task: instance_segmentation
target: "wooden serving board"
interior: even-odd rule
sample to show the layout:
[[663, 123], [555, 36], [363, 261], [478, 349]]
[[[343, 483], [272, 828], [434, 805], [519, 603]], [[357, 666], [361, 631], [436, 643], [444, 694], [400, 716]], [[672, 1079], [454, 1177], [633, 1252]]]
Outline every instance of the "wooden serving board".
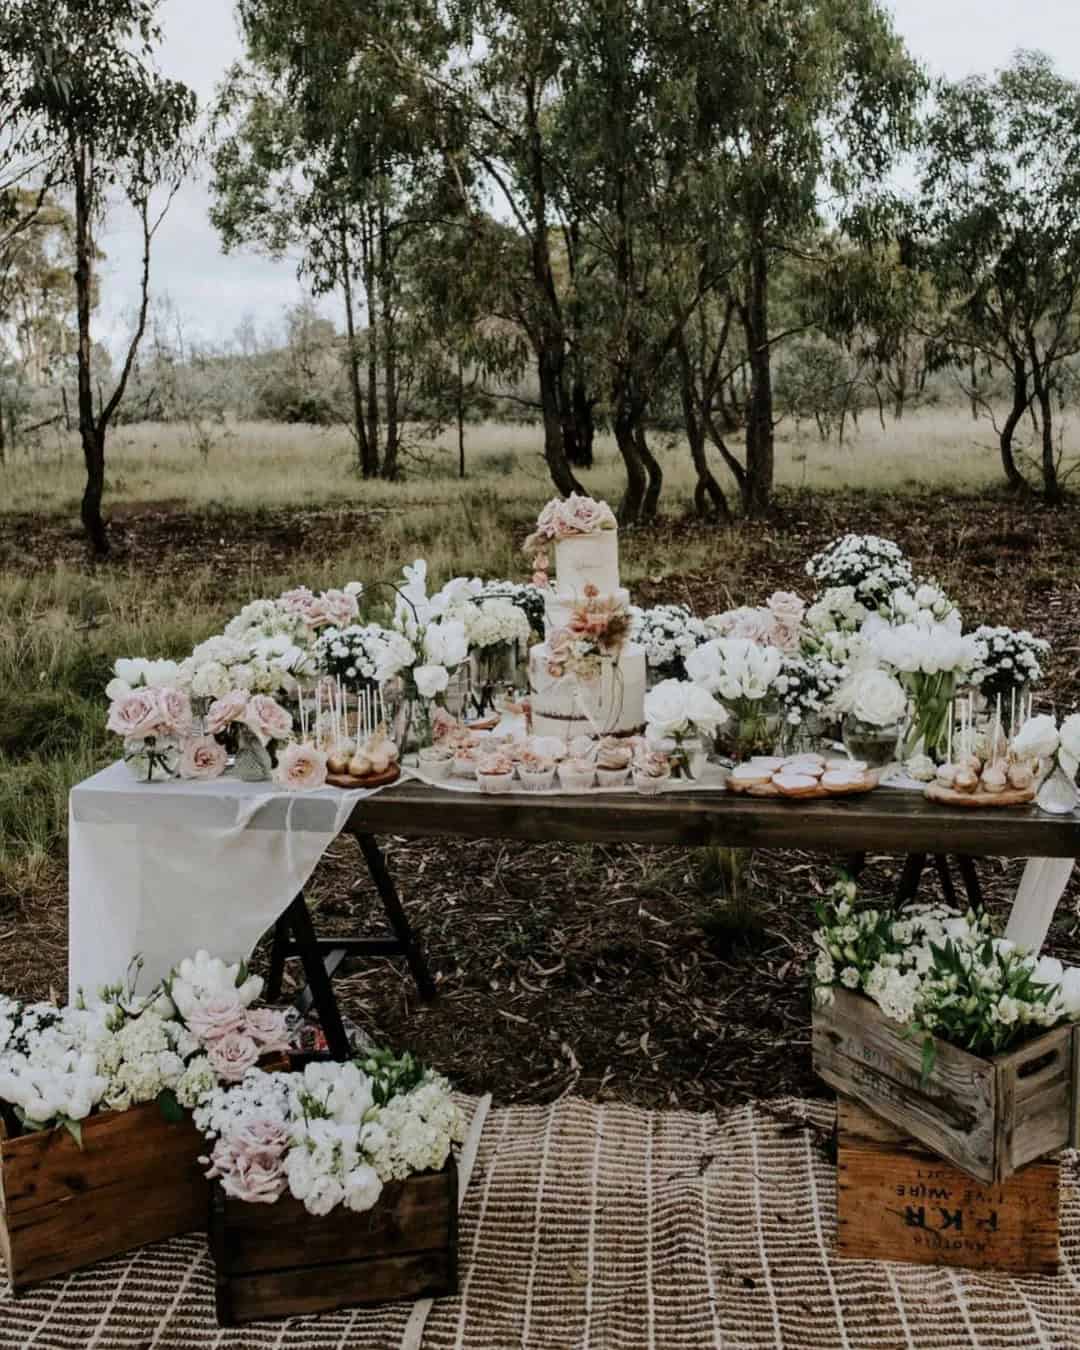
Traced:
[[334, 774], [328, 773], [326, 781], [328, 785], [345, 789], [368, 788], [374, 788], [388, 785], [397, 781], [401, 775], [400, 765], [395, 764], [382, 773], [359, 778], [346, 774]]
[[1028, 804], [1035, 799], [1036, 793], [1034, 788], [1022, 790], [1010, 789], [995, 794], [983, 792], [964, 793], [935, 782], [927, 786], [925, 794], [928, 799], [946, 805], [973, 807], [998, 807], [1015, 806]]
[[857, 782], [842, 788], [826, 788], [818, 784], [816, 788], [795, 794], [782, 792], [774, 783], [754, 784], [736, 784], [729, 778], [727, 782], [728, 791], [738, 794], [771, 799], [783, 799], [795, 801], [817, 800], [849, 795], [867, 793], [878, 786], [878, 778], [872, 774], [866, 774]]

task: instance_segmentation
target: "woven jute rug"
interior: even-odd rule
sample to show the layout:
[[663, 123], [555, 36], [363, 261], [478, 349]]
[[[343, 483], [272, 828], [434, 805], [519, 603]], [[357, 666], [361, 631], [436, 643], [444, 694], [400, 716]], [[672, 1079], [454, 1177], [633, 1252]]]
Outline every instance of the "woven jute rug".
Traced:
[[197, 1235], [149, 1248], [0, 1302], [0, 1345], [38, 1350], [200, 1350], [204, 1347], [288, 1350], [371, 1347], [375, 1350], [516, 1350], [545, 1347], [554, 1350], [695, 1350], [699, 1347], [792, 1347], [796, 1350], [951, 1350], [962, 1347], [1058, 1350], [1080, 1346], [1080, 1210], [1074, 1186], [1063, 1187], [1063, 1272], [1058, 1278], [1018, 1278], [835, 1259], [831, 1253], [835, 1216], [835, 1175], [820, 1144], [833, 1119], [828, 1104], [781, 1101], [738, 1109], [722, 1118], [566, 1100], [550, 1106], [491, 1110], [483, 1124], [461, 1216], [461, 1296], [425, 1307], [405, 1306], [220, 1330], [213, 1319], [213, 1267]]

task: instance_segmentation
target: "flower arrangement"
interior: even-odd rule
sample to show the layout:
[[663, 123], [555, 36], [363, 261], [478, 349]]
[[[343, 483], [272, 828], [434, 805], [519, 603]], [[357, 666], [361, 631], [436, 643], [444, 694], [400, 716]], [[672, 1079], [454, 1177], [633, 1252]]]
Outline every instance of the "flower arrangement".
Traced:
[[191, 704], [187, 695], [175, 687], [158, 688], [142, 685], [120, 691], [115, 680], [108, 686], [114, 691], [106, 721], [107, 729], [123, 738], [125, 760], [135, 777], [147, 781], [172, 776], [180, 754], [180, 743], [192, 731], [193, 719]]
[[841, 686], [837, 693], [835, 705], [839, 711], [851, 715], [859, 722], [867, 726], [878, 728], [896, 727], [903, 719], [907, 710], [908, 700], [906, 692], [895, 676], [884, 670], [873, 668], [857, 672]]
[[700, 647], [686, 659], [687, 672], [691, 680], [718, 698], [730, 712], [729, 741], [728, 749], [736, 761], [756, 752], [771, 753], [780, 725], [779, 700], [787, 686], [783, 677], [784, 655], [777, 647], [759, 644], [746, 638], [715, 638]]
[[542, 587], [532, 584], [524, 584], [507, 581], [490, 581], [483, 584], [477, 594], [479, 600], [496, 599], [506, 599], [519, 608], [526, 616], [532, 634], [541, 641], [545, 635], [545, 596]]
[[226, 1193], [246, 1202], [272, 1204], [288, 1191], [313, 1215], [324, 1216], [340, 1205], [355, 1212], [367, 1211], [377, 1203], [384, 1184], [416, 1173], [442, 1170], [453, 1145], [464, 1139], [464, 1121], [445, 1081], [407, 1055], [397, 1059], [382, 1051], [358, 1063], [309, 1063], [301, 1074], [249, 1071], [238, 1085], [213, 1089], [195, 1110], [195, 1124], [213, 1143], [207, 1176], [218, 1179]]
[[953, 601], [932, 581], [922, 580], [895, 590], [878, 613], [885, 621], [895, 625], [913, 624], [925, 627], [944, 625], [956, 631], [961, 631], [962, 621], [960, 613]]
[[630, 641], [644, 647], [649, 672], [661, 679], [686, 679], [685, 659], [690, 653], [709, 639], [711, 635], [705, 621], [696, 618], [686, 606], [677, 604], [655, 606], [647, 610], [632, 606], [629, 611], [631, 623], [629, 636]]
[[705, 621], [708, 632], [714, 636], [743, 639], [765, 646], [772, 646], [784, 652], [795, 652], [799, 647], [806, 610], [805, 602], [798, 595], [788, 592], [775, 592], [762, 607], [742, 607], [712, 616]]
[[834, 709], [837, 694], [848, 677], [848, 668], [833, 663], [823, 656], [813, 657], [785, 655], [780, 680], [783, 685], [782, 699], [785, 724], [790, 728], [799, 728], [816, 718], [827, 718]]
[[895, 671], [910, 695], [913, 711], [912, 724], [904, 748], [904, 758], [916, 755], [921, 745], [925, 755], [938, 762], [945, 753], [954, 697], [959, 683], [975, 669], [983, 654], [983, 646], [970, 635], [966, 637], [947, 624], [905, 624], [894, 627], [884, 627], [873, 636], [874, 649], [883, 664]]
[[1049, 715], [1030, 716], [1008, 746], [1011, 761], [1029, 765], [1032, 773], [1041, 776], [1037, 797], [1039, 807], [1052, 814], [1066, 815], [1076, 808], [1078, 797], [1076, 779], [1080, 764], [1080, 713], [1074, 713], [1063, 719], [1060, 725]]
[[714, 737], [718, 728], [728, 720], [730, 714], [707, 690], [692, 682], [671, 679], [662, 682], [646, 693], [644, 704], [648, 739], [660, 749], [669, 752], [676, 775], [698, 778], [705, 761], [704, 751], [692, 757], [687, 743]]
[[344, 687], [352, 692], [381, 685], [416, 664], [417, 654], [411, 642], [400, 632], [373, 623], [340, 628], [329, 626], [323, 630], [314, 646], [314, 658], [320, 671], [340, 681]]
[[854, 585], [828, 587], [808, 608], [805, 616], [804, 641], [813, 644], [824, 636], [835, 633], [853, 634], [858, 632], [871, 611], [859, 600]]
[[228, 965], [200, 951], [148, 997], [136, 997], [133, 988], [116, 985], [100, 991], [99, 1001], [88, 1006], [80, 994], [75, 1003], [61, 1008], [48, 1003], [24, 1004], [0, 996], [0, 1101], [9, 1107], [24, 1132], [63, 1126], [80, 1142], [82, 1122], [97, 1109], [124, 1110], [144, 1102], [157, 1101], [168, 1118], [175, 1118], [180, 1106], [191, 1106], [219, 1081], [229, 1081], [255, 1063], [261, 1054], [287, 1048], [287, 1026], [283, 1012], [251, 1007], [262, 991], [262, 979], [250, 976], [242, 964]]
[[1037, 685], [1042, 679], [1042, 662], [1049, 655], [1050, 645], [1046, 640], [1035, 637], [1027, 630], [1016, 631], [1009, 628], [983, 625], [971, 635], [981, 646], [981, 658], [971, 672], [971, 681], [987, 699], [993, 701], [1000, 695], [1004, 707], [1011, 707], [1015, 696]]
[[601, 596], [594, 584], [585, 586], [583, 600], [572, 609], [566, 624], [549, 635], [547, 671], [554, 678], [572, 675], [585, 682], [599, 678], [604, 660], [616, 660], [628, 638], [631, 622], [628, 609], [614, 596]]
[[1080, 969], [1063, 969], [1059, 962], [1025, 953], [1011, 943], [992, 936], [989, 916], [971, 911], [964, 915], [943, 906], [913, 906], [899, 913], [858, 907], [855, 882], [839, 880], [827, 899], [817, 906], [820, 927], [814, 936], [818, 951], [811, 975], [815, 1001], [822, 1007], [831, 1003], [836, 986], [864, 993], [889, 1017], [922, 1038], [924, 1070], [933, 1066], [935, 1036], [980, 1056], [1000, 1053], [1043, 1031], [1080, 1018]]
[[911, 566], [897, 544], [877, 536], [848, 534], [834, 541], [807, 562], [806, 573], [824, 589], [850, 587], [859, 603], [869, 610], [878, 610], [886, 606], [895, 590], [910, 586], [913, 579]]
[[189, 657], [180, 663], [176, 684], [193, 698], [216, 699], [237, 688], [276, 696], [296, 694], [300, 682], [314, 673], [309, 647], [298, 643], [285, 633], [248, 641], [221, 635], [212, 637], [197, 646]]

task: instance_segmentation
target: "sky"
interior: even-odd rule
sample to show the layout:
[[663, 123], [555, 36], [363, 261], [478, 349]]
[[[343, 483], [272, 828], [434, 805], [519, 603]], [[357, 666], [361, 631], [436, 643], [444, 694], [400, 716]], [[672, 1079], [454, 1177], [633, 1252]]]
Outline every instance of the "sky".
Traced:
[[[167, 296], [181, 318], [188, 340], [224, 343], [245, 316], [251, 315], [259, 331], [271, 335], [279, 330], [284, 309], [302, 296], [294, 261], [273, 262], [250, 251], [224, 255], [207, 214], [209, 198], [205, 180], [184, 184], [160, 230], [152, 257], [151, 286], [156, 297]], [[1047, 50], [1064, 75], [1080, 79], [1080, 4], [1075, 0], [890, 0], [896, 25], [914, 55], [934, 74], [958, 78], [974, 73], [989, 73], [1007, 63], [1015, 50], [1024, 47]], [[230, 0], [164, 0], [161, 16], [165, 39], [159, 60], [163, 72], [190, 85], [203, 103], [210, 99], [227, 66], [242, 54]], [[139, 238], [133, 222], [117, 211], [100, 241], [105, 251], [102, 320], [110, 344], [118, 343], [137, 298]], [[332, 300], [322, 305], [329, 317], [335, 317]]]

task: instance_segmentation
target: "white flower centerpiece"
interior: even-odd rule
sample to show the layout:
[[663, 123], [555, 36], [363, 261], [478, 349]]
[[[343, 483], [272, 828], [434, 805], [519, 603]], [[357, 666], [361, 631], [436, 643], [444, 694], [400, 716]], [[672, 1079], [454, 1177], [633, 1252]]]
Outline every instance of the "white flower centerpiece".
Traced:
[[691, 681], [670, 679], [662, 682], [646, 693], [644, 705], [648, 740], [654, 748], [668, 755], [674, 776], [697, 780], [702, 777], [707, 761], [706, 741], [714, 739], [719, 727], [728, 721], [729, 713], [707, 690]]
[[981, 645], [980, 659], [971, 673], [971, 681], [991, 708], [1000, 705], [1006, 733], [1010, 735], [1017, 731], [1026, 695], [1041, 682], [1043, 675], [1042, 664], [1050, 654], [1050, 643], [1033, 635], [1027, 630], [1014, 630], [1004, 626], [983, 625], [973, 631], [972, 637]]
[[827, 593], [835, 589], [852, 592], [854, 602], [871, 612], [886, 607], [895, 591], [911, 586], [913, 578], [911, 566], [900, 548], [894, 542], [877, 536], [848, 534], [834, 541], [807, 562], [806, 573]]
[[908, 692], [912, 706], [912, 723], [902, 750], [905, 760], [921, 752], [936, 762], [941, 762], [946, 755], [949, 728], [957, 688], [977, 666], [984, 652], [983, 645], [970, 635], [965, 636], [951, 623], [905, 623], [895, 627], [883, 626], [873, 636], [874, 649], [883, 665], [892, 670]]
[[669, 679], [686, 679], [685, 661], [689, 654], [713, 636], [705, 622], [693, 615], [687, 605], [667, 604], [645, 609], [631, 606], [629, 611], [631, 622], [629, 640], [645, 649], [650, 685]]
[[908, 704], [907, 693], [893, 674], [878, 668], [868, 668], [855, 673], [839, 689], [836, 698], [836, 706], [843, 716], [842, 735], [845, 747], [853, 758], [866, 763], [870, 768], [883, 768], [896, 760]]
[[695, 650], [686, 660], [689, 678], [720, 701], [730, 713], [717, 739], [717, 749], [738, 761], [756, 753], [771, 754], [775, 748], [782, 721], [779, 700], [787, 686], [783, 676], [784, 654], [778, 647], [757, 644], [749, 638], [715, 638]]

